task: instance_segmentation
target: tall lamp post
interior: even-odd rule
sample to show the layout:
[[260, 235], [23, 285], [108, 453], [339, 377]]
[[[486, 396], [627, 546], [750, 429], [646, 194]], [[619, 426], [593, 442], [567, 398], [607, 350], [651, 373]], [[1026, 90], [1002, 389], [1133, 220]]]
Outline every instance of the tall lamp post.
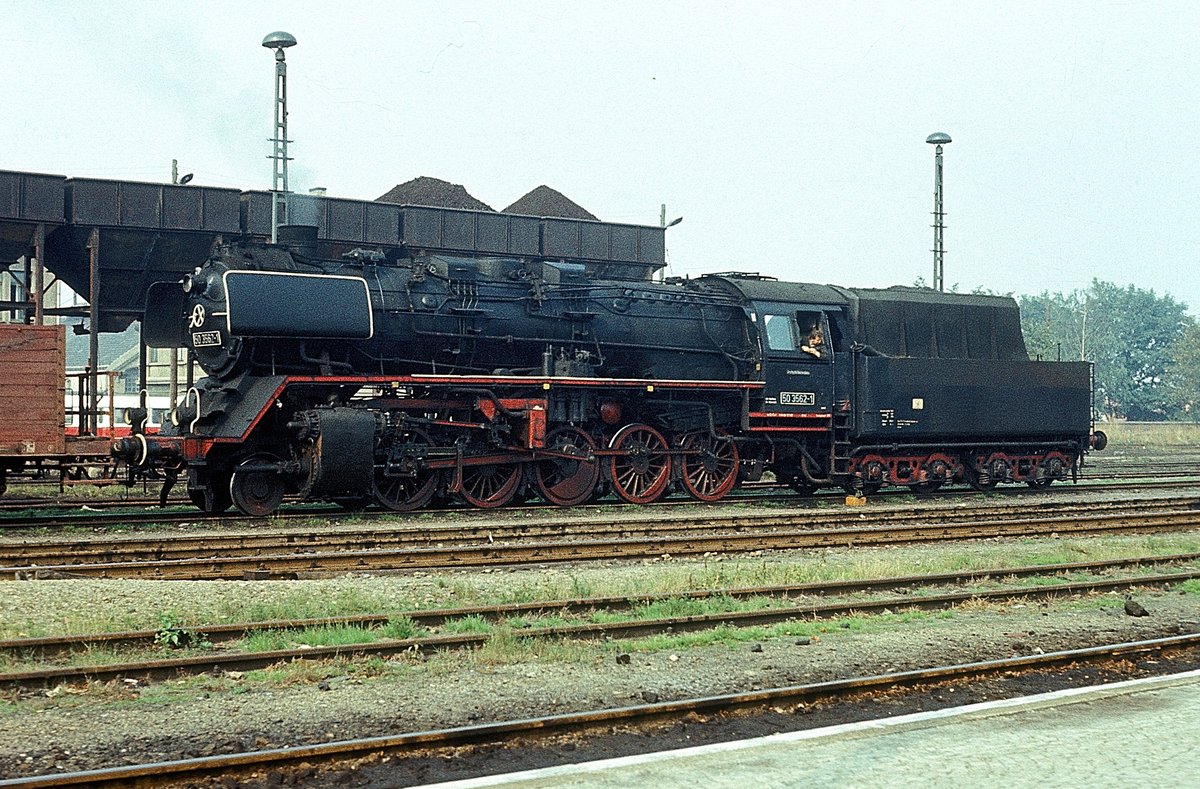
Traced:
[[926, 142], [935, 145], [934, 210], [933, 277], [933, 289], [940, 291], [944, 290], [944, 220], [942, 187], [943, 183], [943, 146], [952, 142], [951, 137], [942, 131], [928, 135]]
[[287, 222], [288, 179], [286, 81], [286, 66], [284, 50], [297, 44], [295, 37], [283, 31], [276, 31], [267, 35], [262, 42], [263, 47], [275, 50], [276, 67], [275, 72], [275, 98], [273, 152], [270, 157], [273, 161], [272, 205], [271, 218], [271, 243], [276, 243], [280, 212], [280, 202], [283, 202], [283, 217]]

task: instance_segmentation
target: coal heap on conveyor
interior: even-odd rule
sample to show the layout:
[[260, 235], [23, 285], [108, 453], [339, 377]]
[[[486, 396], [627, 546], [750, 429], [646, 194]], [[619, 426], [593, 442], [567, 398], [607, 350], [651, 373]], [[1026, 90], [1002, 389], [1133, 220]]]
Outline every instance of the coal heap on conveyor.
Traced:
[[421, 176], [394, 187], [376, 201], [408, 205], [430, 206], [481, 211], [495, 211], [491, 207], [470, 195], [462, 185], [454, 184], [431, 177]]
[[540, 185], [504, 209], [503, 213], [585, 220], [599, 221], [598, 218], [559, 192], [545, 185]]

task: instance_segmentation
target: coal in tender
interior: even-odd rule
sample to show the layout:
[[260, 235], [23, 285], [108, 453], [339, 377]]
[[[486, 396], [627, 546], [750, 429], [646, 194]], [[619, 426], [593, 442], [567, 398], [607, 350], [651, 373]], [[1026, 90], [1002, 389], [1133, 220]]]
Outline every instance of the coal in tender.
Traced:
[[490, 206], [470, 195], [463, 186], [427, 176], [421, 176], [396, 186], [376, 200], [390, 203], [483, 211], [495, 211]]
[[598, 218], [559, 192], [546, 185], [540, 185], [504, 209], [502, 213], [583, 220], [599, 221]]

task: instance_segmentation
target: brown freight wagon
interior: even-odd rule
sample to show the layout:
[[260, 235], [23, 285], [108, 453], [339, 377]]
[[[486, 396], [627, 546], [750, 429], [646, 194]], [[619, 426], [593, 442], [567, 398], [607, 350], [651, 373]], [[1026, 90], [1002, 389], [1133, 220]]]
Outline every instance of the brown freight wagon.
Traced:
[[9, 476], [22, 475], [44, 476], [57, 472], [60, 481], [72, 476], [79, 477], [88, 466], [108, 465], [110, 437], [67, 435], [65, 428], [65, 327], [49, 325], [0, 324], [0, 495], [4, 494]]

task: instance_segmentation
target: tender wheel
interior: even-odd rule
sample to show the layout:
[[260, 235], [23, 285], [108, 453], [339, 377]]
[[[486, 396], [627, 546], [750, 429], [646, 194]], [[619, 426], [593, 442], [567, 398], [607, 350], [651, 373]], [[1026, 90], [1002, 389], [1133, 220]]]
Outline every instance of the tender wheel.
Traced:
[[462, 467], [461, 475], [461, 489], [457, 492], [460, 498], [473, 506], [481, 508], [493, 508], [503, 506], [512, 501], [520, 486], [523, 472], [522, 465], [518, 463], [502, 463]]
[[684, 437], [680, 447], [686, 452], [682, 457], [681, 479], [685, 490], [693, 497], [699, 500], [711, 502], [719, 500], [729, 493], [736, 484], [739, 464], [739, 453], [735, 442], [726, 437], [717, 437], [701, 433], [693, 433]]
[[909, 486], [912, 492], [919, 495], [931, 494], [941, 488], [944, 483], [949, 480], [953, 472], [952, 462], [950, 458], [941, 454], [936, 454], [929, 457], [923, 464], [924, 480]]
[[639, 504], [652, 503], [666, 492], [670, 479], [671, 463], [667, 441], [657, 430], [645, 424], [629, 424], [615, 434], [609, 446], [620, 453], [609, 458], [608, 471], [614, 493], [628, 502]]
[[[862, 459], [858, 465], [858, 472], [861, 476], [861, 490], [864, 495], [872, 495], [880, 490], [887, 481], [888, 477], [887, 465], [883, 458], [877, 455], [868, 455]], [[854, 493], [858, 487], [858, 481], [846, 485], [847, 493]]]
[[997, 485], [997, 480], [991, 476], [986, 470], [975, 470], [969, 476], [968, 482], [972, 488], [978, 491], [984, 492], [993, 490]]
[[283, 480], [277, 472], [246, 470], [246, 467], [266, 462], [275, 462], [276, 458], [261, 453], [245, 459], [233, 473], [229, 489], [232, 502], [244, 514], [255, 517], [263, 517], [273, 514], [281, 503], [285, 492]]
[[1034, 478], [1026, 480], [1027, 485], [1034, 488], [1048, 488], [1054, 481], [1065, 479], [1068, 462], [1067, 458], [1059, 453], [1052, 453], [1042, 460], [1038, 467]]
[[561, 506], [572, 506], [584, 503], [594, 495], [601, 473], [601, 464], [594, 456], [595, 442], [584, 430], [572, 426], [564, 426], [552, 430], [546, 439], [546, 449], [559, 455], [533, 464], [534, 483], [541, 496], [549, 503]]
[[373, 481], [373, 498], [379, 505], [394, 511], [409, 511], [421, 508], [430, 502], [437, 490], [439, 471], [424, 468], [424, 458], [433, 443], [424, 431], [414, 428], [393, 434], [377, 448]]
[[1001, 453], [994, 453], [971, 476], [970, 483], [973, 488], [979, 491], [989, 491], [994, 489], [1000, 481], [1004, 481], [1009, 478], [1011, 469], [1008, 461]]
[[220, 474], [212, 476], [208, 481], [209, 488], [207, 497], [206, 491], [198, 490], [188, 490], [189, 498], [196, 507], [209, 514], [219, 514], [228, 510], [233, 504], [231, 493], [231, 482], [229, 474]]

